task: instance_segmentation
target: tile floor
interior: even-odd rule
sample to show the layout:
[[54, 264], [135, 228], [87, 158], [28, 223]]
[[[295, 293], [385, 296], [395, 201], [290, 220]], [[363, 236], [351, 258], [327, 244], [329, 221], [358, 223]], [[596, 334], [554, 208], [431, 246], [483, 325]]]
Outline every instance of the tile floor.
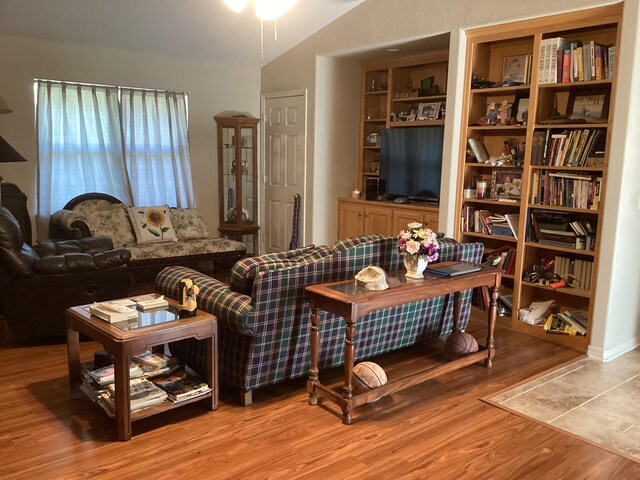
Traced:
[[640, 461], [640, 409], [638, 405], [640, 398], [640, 347], [607, 363], [587, 358], [577, 362], [491, 398], [491, 402], [564, 430], [611, 449], [620, 451]]

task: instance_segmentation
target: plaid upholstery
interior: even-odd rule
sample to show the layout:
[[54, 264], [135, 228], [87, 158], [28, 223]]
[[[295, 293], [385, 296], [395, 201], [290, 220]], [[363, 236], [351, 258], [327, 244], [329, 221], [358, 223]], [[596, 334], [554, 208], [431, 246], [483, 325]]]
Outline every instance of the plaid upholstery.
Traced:
[[[390, 272], [401, 268], [403, 258], [398, 254], [395, 237], [375, 236], [343, 240], [330, 247], [314, 247], [294, 258], [289, 257], [281, 267], [271, 268], [271, 262], [255, 263], [255, 278], [250, 296], [233, 291], [225, 285], [207, 276], [184, 267], [167, 267], [156, 279], [156, 290], [171, 297], [177, 297], [177, 284], [181, 278], [189, 277], [200, 287], [199, 306], [217, 315], [220, 323], [220, 379], [246, 391], [308, 374], [310, 359], [309, 339], [310, 313], [304, 287], [313, 284], [352, 278], [361, 268], [375, 264]], [[408, 346], [425, 339], [446, 334], [451, 330], [453, 319], [453, 295], [429, 299], [373, 312], [358, 321], [356, 333], [356, 361]], [[321, 310], [320, 368], [342, 365], [343, 361], [344, 320]], [[482, 243], [459, 244], [451, 239], [441, 238], [440, 261], [454, 260], [480, 262], [483, 250]], [[171, 344], [172, 352], [198, 371], [203, 371], [206, 351], [203, 342], [189, 339]], [[462, 293], [460, 327], [465, 328], [470, 314], [471, 289]]]

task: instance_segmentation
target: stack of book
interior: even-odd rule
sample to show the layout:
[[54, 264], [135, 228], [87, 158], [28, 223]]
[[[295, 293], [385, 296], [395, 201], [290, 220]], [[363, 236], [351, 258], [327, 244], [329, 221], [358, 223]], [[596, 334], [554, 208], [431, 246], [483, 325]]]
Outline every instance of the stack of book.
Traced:
[[138, 311], [121, 302], [112, 301], [110, 302], [106, 302], [96, 303], [89, 306], [89, 312], [94, 316], [110, 323], [114, 323], [124, 321], [135, 319], [138, 317]]
[[592, 221], [584, 220], [576, 220], [569, 213], [541, 210], [532, 210], [530, 214], [528, 234], [528, 240], [547, 245], [580, 250], [594, 250], [595, 244], [596, 226]]
[[517, 231], [519, 218], [518, 214], [502, 214], [476, 208], [469, 205], [465, 205], [462, 210], [462, 220], [461, 225], [462, 231], [481, 233], [488, 235], [499, 235], [517, 238]]
[[178, 403], [205, 395], [211, 391], [211, 387], [207, 384], [184, 370], [181, 370], [173, 374], [158, 379], [154, 379], [154, 383], [168, 394], [168, 400], [174, 403]]
[[169, 304], [167, 300], [164, 299], [164, 295], [149, 294], [130, 298], [134, 303], [135, 301], [135, 306], [144, 311], [153, 309], [164, 308], [168, 307]]
[[516, 250], [514, 247], [505, 245], [496, 249], [486, 252], [483, 258], [483, 265], [492, 266], [499, 268], [503, 268], [505, 270], [505, 274], [513, 275], [515, 271], [515, 266]]
[[587, 316], [585, 312], [579, 311], [567, 311], [549, 315], [544, 325], [544, 330], [549, 333], [571, 335], [586, 335], [587, 329]]
[[140, 367], [147, 378], [152, 378], [170, 374], [175, 372], [181, 368], [177, 359], [178, 358], [162, 354], [148, 351], [147, 352], [132, 357], [133, 361]]
[[[167, 394], [148, 379], [143, 377], [130, 380], [130, 407], [132, 412], [160, 404], [165, 402], [167, 398]], [[115, 398], [116, 388], [114, 383], [110, 383], [106, 389], [99, 394], [97, 402], [105, 411], [110, 416], [115, 416]]]
[[616, 50], [615, 46], [608, 46], [602, 45], [593, 40], [583, 43], [577, 40], [573, 41], [558, 37], [544, 39], [541, 41], [538, 77], [538, 83], [557, 83], [612, 79], [614, 74], [614, 67]]
[[[110, 416], [115, 416], [115, 400], [114, 396], [115, 388], [114, 364], [95, 369], [93, 360], [81, 364], [82, 383], [80, 388], [90, 399], [96, 403]], [[135, 363], [130, 362], [130, 380], [131, 410], [134, 411], [161, 403], [166, 399], [166, 395], [163, 391], [148, 385], [149, 381], [143, 376], [143, 369]]]

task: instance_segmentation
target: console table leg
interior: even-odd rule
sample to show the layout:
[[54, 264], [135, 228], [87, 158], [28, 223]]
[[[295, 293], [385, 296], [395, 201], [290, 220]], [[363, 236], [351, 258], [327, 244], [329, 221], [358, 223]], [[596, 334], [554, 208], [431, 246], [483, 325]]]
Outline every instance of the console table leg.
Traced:
[[342, 421], [342, 423], [346, 425], [350, 425], [352, 422], [351, 412], [348, 410], [343, 410]]
[[456, 332], [460, 331], [459, 327], [461, 307], [460, 292], [454, 292], [454, 302], [453, 309], [454, 307], [453, 318], [453, 331]]
[[353, 397], [352, 379], [352, 375], [354, 359], [354, 347], [355, 327], [355, 323], [348, 319], [345, 329], [344, 362], [344, 376], [343, 395], [345, 399], [349, 400]]
[[318, 381], [318, 374], [319, 372], [318, 367], [319, 345], [319, 328], [318, 326], [319, 322], [318, 307], [312, 307], [311, 310], [310, 344], [311, 350], [311, 363], [307, 385], [307, 390], [309, 394], [309, 398], [308, 403], [311, 405], [317, 405], [318, 401], [317, 395], [315, 387]]
[[492, 368], [492, 359], [495, 350], [494, 339], [494, 331], [496, 320], [498, 291], [499, 285], [496, 285], [491, 287], [490, 304], [488, 312], [488, 334], [486, 342], [487, 353], [487, 357], [484, 364], [487, 368]]

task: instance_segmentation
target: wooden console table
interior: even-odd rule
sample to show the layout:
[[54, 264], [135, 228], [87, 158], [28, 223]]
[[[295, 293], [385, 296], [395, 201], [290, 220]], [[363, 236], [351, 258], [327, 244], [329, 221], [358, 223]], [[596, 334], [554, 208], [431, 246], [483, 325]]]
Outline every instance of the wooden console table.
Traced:
[[[483, 360], [485, 366], [490, 368], [495, 351], [493, 337], [496, 318], [497, 299], [503, 270], [492, 267], [482, 267], [481, 271], [453, 277], [448, 277], [426, 272], [423, 280], [412, 280], [404, 278], [404, 271], [389, 275], [399, 279], [402, 284], [398, 287], [381, 291], [369, 291], [357, 285], [354, 280], [350, 280], [313, 285], [306, 288], [311, 310], [311, 364], [307, 386], [310, 405], [318, 405], [318, 392], [322, 392], [326, 397], [340, 406], [343, 412], [342, 419], [343, 424], [350, 424], [352, 420], [351, 412], [356, 407], [370, 402], [376, 399], [422, 382], [437, 376]], [[486, 286], [491, 290], [486, 344], [477, 352], [462, 356], [452, 356], [452, 360], [403, 378], [391, 381], [380, 387], [358, 395], [353, 395], [352, 382], [352, 374], [355, 355], [354, 341], [357, 321], [372, 311], [438, 296], [450, 294], [454, 294], [454, 331], [459, 331], [460, 301], [460, 292], [472, 288]], [[333, 313], [344, 318], [346, 323], [344, 349], [344, 382], [341, 393], [320, 383], [318, 366], [320, 338], [319, 322], [320, 318], [318, 313], [320, 309]]]

